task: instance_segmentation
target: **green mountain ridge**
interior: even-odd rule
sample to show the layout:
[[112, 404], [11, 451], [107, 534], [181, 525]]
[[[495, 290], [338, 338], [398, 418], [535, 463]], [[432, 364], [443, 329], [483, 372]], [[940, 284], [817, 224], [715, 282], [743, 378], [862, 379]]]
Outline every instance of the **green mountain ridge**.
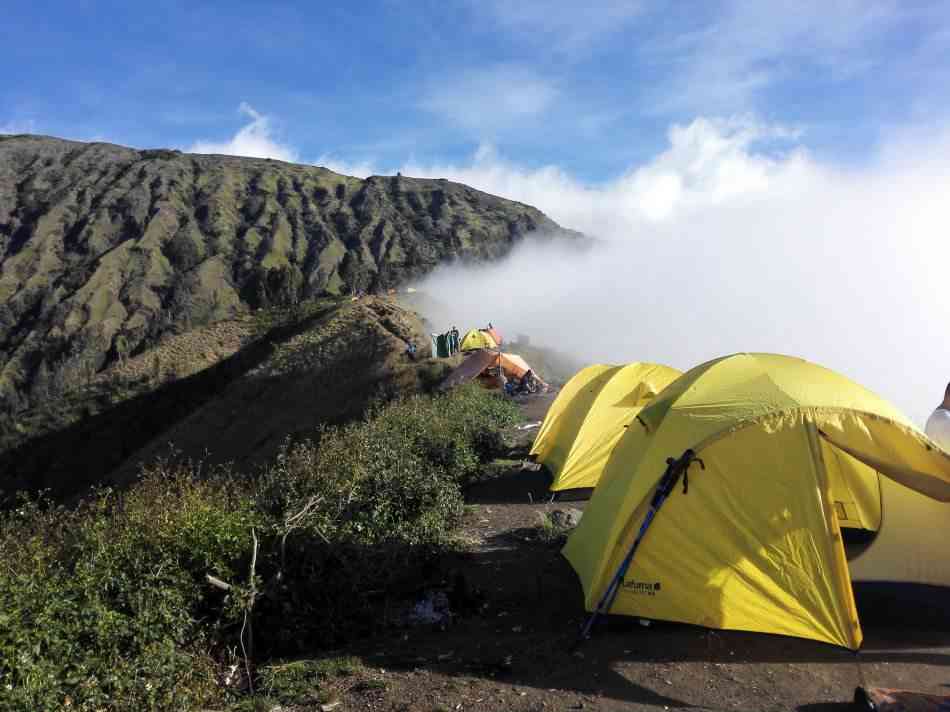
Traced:
[[[188, 458], [208, 465], [230, 463], [245, 474], [272, 458], [287, 437], [315, 438], [321, 425], [344, 422], [362, 415], [373, 400], [430, 389], [448, 366], [426, 359], [428, 337], [418, 316], [386, 299], [368, 296], [358, 300], [337, 297], [309, 301], [292, 310], [269, 309], [167, 339], [157, 347], [76, 389], [19, 414], [13, 427], [0, 438], [0, 490], [6, 492], [47, 490], [58, 499], [84, 494], [90, 485], [125, 485], [135, 480], [141, 466], [169, 456]], [[410, 341], [421, 345], [416, 359], [408, 358], [405, 345]]]
[[420, 277], [446, 261], [478, 262], [502, 258], [522, 239], [564, 239], [580, 246], [588, 242], [578, 233], [563, 229], [535, 208], [444, 180], [373, 176], [364, 180], [334, 173], [328, 169], [263, 159], [187, 154], [171, 150], [139, 150], [103, 143], [84, 143], [40, 136], [0, 136], [0, 414], [11, 415], [96, 378], [108, 369], [157, 346], [164, 338], [260, 308], [286, 307], [324, 295], [384, 291]]

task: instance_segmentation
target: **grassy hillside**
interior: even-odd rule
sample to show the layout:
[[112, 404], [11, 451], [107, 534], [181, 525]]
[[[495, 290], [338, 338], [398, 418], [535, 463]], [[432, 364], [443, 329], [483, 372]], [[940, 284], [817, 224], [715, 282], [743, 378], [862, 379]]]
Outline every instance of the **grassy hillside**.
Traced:
[[[45, 400], [42, 406], [22, 412], [9, 421], [0, 441], [0, 490], [49, 488], [58, 497], [74, 495], [94, 483], [128, 482], [136, 475], [139, 461], [150, 461], [170, 450], [169, 442], [183, 455], [216, 463], [231, 462], [245, 471], [270, 458], [288, 436], [312, 435], [320, 424], [343, 422], [361, 414], [372, 400], [424, 389], [439, 379], [441, 365], [427, 361], [429, 339], [416, 315], [380, 297], [319, 299], [289, 310], [271, 309], [170, 338], [73, 391]], [[410, 340], [418, 345], [417, 360], [409, 360], [405, 349]]]
[[323, 295], [383, 290], [422, 275], [448, 260], [476, 261], [498, 259], [529, 234], [576, 239], [578, 234], [564, 231], [535, 208], [492, 196], [459, 184], [398, 176], [356, 179], [321, 168], [261, 159], [186, 154], [167, 150], [136, 150], [103, 143], [84, 143], [34, 136], [0, 136], [0, 412], [16, 413], [78, 383], [84, 383], [123, 360], [153, 349], [164, 337], [237, 316], [248, 309], [288, 306]]

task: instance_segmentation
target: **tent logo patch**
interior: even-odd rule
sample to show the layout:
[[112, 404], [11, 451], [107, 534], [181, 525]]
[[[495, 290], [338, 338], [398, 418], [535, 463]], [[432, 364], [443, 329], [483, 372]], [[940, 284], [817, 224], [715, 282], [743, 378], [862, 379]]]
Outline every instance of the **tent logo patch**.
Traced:
[[654, 596], [661, 591], [661, 583], [659, 582], [624, 581], [623, 588], [630, 593], [641, 595]]

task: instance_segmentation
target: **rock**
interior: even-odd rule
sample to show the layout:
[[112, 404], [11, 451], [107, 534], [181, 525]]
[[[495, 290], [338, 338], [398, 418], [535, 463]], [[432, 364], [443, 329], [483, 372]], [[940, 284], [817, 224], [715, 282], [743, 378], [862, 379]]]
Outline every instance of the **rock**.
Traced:
[[321, 712], [330, 712], [338, 708], [342, 704], [341, 700], [332, 702], [321, 704], [320, 708]]
[[564, 529], [571, 529], [577, 526], [580, 522], [583, 515], [583, 511], [573, 508], [555, 510], [548, 515], [552, 523], [559, 528]]
[[447, 595], [441, 591], [430, 591], [419, 601], [413, 607], [408, 614], [406, 624], [411, 625], [426, 625], [448, 623], [451, 619], [452, 615]]

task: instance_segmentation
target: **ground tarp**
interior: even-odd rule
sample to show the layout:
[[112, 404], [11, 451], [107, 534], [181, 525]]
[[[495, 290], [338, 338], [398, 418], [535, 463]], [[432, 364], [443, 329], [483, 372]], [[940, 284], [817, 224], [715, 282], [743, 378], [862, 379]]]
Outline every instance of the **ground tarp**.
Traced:
[[482, 350], [469, 353], [461, 364], [449, 374], [440, 386], [443, 391], [473, 381], [495, 361], [497, 354], [488, 350]]

